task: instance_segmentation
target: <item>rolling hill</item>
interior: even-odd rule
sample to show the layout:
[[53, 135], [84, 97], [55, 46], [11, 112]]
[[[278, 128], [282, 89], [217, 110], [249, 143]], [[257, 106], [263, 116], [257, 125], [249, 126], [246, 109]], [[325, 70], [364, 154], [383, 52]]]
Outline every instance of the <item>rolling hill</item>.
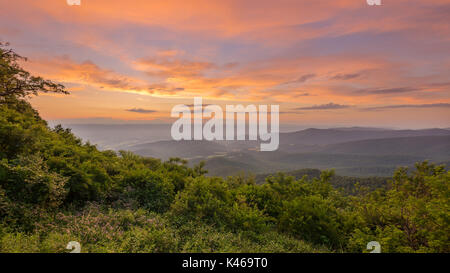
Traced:
[[280, 146], [278, 150], [273, 152], [258, 152], [259, 141], [162, 141], [133, 145], [129, 149], [137, 154], [165, 159], [172, 157], [188, 158], [193, 165], [203, 160], [206, 161], [206, 167], [211, 175], [227, 176], [241, 172], [254, 173], [263, 173], [311, 168], [324, 169], [335, 168], [338, 174], [352, 176], [390, 176], [397, 166], [412, 166], [415, 162], [428, 159], [437, 162], [446, 162], [450, 160], [450, 131], [445, 129], [403, 130], [392, 130], [372, 128], [339, 128], [335, 129], [308, 129], [296, 132], [280, 134]]

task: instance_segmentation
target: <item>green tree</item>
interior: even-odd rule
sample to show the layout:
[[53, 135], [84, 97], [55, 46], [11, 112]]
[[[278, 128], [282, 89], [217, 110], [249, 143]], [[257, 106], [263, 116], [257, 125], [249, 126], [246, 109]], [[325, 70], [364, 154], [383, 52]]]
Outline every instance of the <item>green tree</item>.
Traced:
[[355, 230], [349, 242], [349, 250], [356, 251], [362, 249], [367, 240], [378, 240], [382, 246], [382, 251], [389, 252], [450, 252], [450, 172], [445, 171], [444, 167], [423, 162], [416, 164], [416, 170], [409, 175], [407, 168], [401, 168], [396, 171], [388, 189], [382, 189], [361, 195], [353, 205], [360, 220], [360, 225]]
[[31, 95], [36, 95], [40, 92], [52, 92], [68, 94], [64, 86], [49, 80], [46, 80], [41, 77], [32, 75], [21, 67], [19, 63], [21, 61], [26, 61], [27, 59], [21, 56], [11, 49], [7, 48], [9, 44], [0, 43], [0, 104], [11, 98], [22, 98]]

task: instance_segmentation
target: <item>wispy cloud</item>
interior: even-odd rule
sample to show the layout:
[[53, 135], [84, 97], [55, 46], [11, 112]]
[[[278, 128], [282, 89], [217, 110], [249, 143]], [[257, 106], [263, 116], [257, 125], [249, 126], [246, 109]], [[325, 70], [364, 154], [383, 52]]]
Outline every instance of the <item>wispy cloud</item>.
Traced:
[[348, 80], [357, 78], [362, 74], [356, 73], [352, 73], [354, 74], [338, 74], [332, 77], [331, 78], [331, 79], [336, 80]]
[[[193, 107], [196, 105], [194, 104], [188, 104], [185, 106], [189, 107]], [[212, 104], [208, 104], [202, 103], [202, 106], [205, 107], [210, 105]]]
[[291, 81], [285, 82], [284, 84], [301, 83], [303, 83], [311, 79], [316, 77], [316, 74], [312, 73], [308, 74], [303, 75], [296, 79]]
[[410, 87], [400, 87], [396, 88], [390, 88], [370, 89], [366, 89], [358, 90], [353, 93], [355, 93], [363, 95], [374, 94], [374, 95], [391, 94], [395, 94], [412, 92], [421, 90], [420, 88]]
[[153, 76], [158, 76], [166, 78], [171, 77], [189, 77], [200, 76], [205, 71], [214, 68], [215, 64], [208, 62], [194, 61], [182, 59], [170, 58], [172, 57], [159, 56], [159, 58], [147, 58], [136, 61], [136, 67], [141, 70], [145, 71], [148, 75]]
[[293, 111], [280, 111], [279, 113], [280, 115], [289, 114], [304, 114], [303, 112]]
[[295, 108], [295, 110], [326, 110], [343, 109], [353, 107], [349, 105], [344, 105], [332, 103], [327, 103], [329, 104], [316, 105], [307, 107], [303, 107]]
[[146, 114], [149, 113], [154, 113], [158, 111], [149, 109], [137, 108], [133, 108], [131, 109], [126, 109], [126, 111], [131, 112]]
[[362, 108], [362, 110], [371, 111], [383, 110], [392, 109], [414, 108], [450, 108], [450, 103], [436, 103], [432, 104], [408, 104], [394, 105], [380, 106], [376, 107], [372, 107]]
[[75, 83], [83, 85], [86, 84], [101, 88], [127, 91], [125, 90], [134, 91], [142, 90], [146, 89], [146, 83], [140, 79], [123, 75], [112, 70], [103, 68], [89, 60], [81, 62], [77, 62], [67, 56], [59, 57], [33, 60], [35, 61], [26, 64], [33, 70], [39, 71], [39, 74], [67, 83]]
[[293, 92], [292, 96], [295, 97], [304, 97], [311, 96], [311, 94], [307, 92]]

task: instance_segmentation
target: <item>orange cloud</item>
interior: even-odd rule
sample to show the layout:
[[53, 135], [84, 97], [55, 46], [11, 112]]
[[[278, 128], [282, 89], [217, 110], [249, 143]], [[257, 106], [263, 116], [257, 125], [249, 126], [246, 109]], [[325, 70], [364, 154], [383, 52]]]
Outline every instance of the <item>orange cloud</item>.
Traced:
[[[333, 102], [336, 105], [366, 105], [367, 107], [383, 107], [383, 105], [423, 105], [450, 102], [449, 84], [450, 60], [448, 56], [450, 34], [448, 11], [450, 10], [449, 0], [384, 0], [383, 7], [368, 7], [365, 0], [305, 0], [147, 1], [147, 0], [130, 0], [126, 2], [109, 0], [83, 1], [80, 7], [67, 6], [64, 0], [6, 1], [0, 0], [0, 32], [5, 38], [16, 39], [18, 45], [27, 50], [32, 61], [25, 66], [33, 72], [67, 84], [77, 93], [77, 87], [104, 95], [107, 91], [112, 100], [111, 108], [96, 112], [91, 109], [101, 100], [100, 96], [94, 105], [89, 104], [90, 96], [80, 96], [80, 107], [91, 107], [91, 109], [93, 112], [104, 114], [114, 109], [147, 109], [146, 105], [133, 105], [138, 94], [160, 102], [154, 98], [192, 99], [193, 96], [203, 96], [205, 99], [228, 101], [272, 102], [294, 107], [312, 107]], [[354, 111], [352, 108], [339, 110], [339, 114]], [[325, 113], [317, 114], [320, 119], [326, 119]], [[307, 111], [304, 117], [309, 118], [313, 111]], [[373, 119], [372, 113], [361, 114]], [[130, 116], [133, 112], [121, 113]], [[71, 57], [58, 57], [65, 54]]]
[[167, 58], [163, 54], [163, 57], [155, 58], [147, 58], [136, 61], [136, 69], [145, 71], [148, 75], [155, 76], [159, 76], [167, 78], [186, 77], [192, 77], [201, 75], [205, 71], [215, 67], [215, 65], [209, 62], [196, 62], [192, 61]]
[[[449, 5], [447, 0], [429, 0], [425, 2], [420, 0], [406, 0], [386, 1], [382, 7], [369, 7], [364, 0], [359, 1], [351, 0], [317, 0], [313, 1], [305, 0], [280, 0], [275, 2], [271, 0], [245, 0], [210, 1], [206, 0], [188, 1], [174, 0], [164, 1], [132, 0], [125, 2], [104, 0], [86, 1], [79, 7], [70, 7], [62, 0], [44, 0], [38, 1], [30, 0], [24, 1], [7, 2], [10, 10], [15, 12], [25, 20], [35, 23], [43, 20], [27, 11], [33, 10], [57, 21], [75, 25], [116, 27], [126, 23], [139, 24], [147, 26], [162, 26], [172, 31], [183, 32], [190, 32], [205, 35], [225, 38], [236, 37], [272, 44], [279, 41], [309, 39], [324, 36], [337, 36], [366, 31], [382, 32], [406, 29], [425, 30], [449, 34], [450, 30], [446, 25], [448, 21], [445, 12], [437, 13], [434, 7]], [[325, 22], [325, 26], [320, 25]]]
[[125, 76], [108, 69], [102, 69], [91, 61], [87, 61], [80, 63], [75, 62], [67, 56], [63, 57], [58, 57], [36, 60], [23, 64], [31, 70], [39, 74], [64, 83], [74, 83], [86, 85], [91, 85], [100, 88], [106, 88], [114, 90], [136, 91], [142, 91], [144, 88], [144, 82], [138, 79]]

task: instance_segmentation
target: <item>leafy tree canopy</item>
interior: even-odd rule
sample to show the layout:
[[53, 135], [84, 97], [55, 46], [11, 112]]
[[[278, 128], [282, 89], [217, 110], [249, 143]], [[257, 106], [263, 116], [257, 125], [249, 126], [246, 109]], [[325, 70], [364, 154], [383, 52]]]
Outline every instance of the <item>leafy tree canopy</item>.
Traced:
[[36, 95], [40, 92], [51, 92], [67, 94], [68, 92], [63, 85], [56, 83], [50, 80], [46, 80], [41, 77], [32, 75], [20, 66], [20, 61], [27, 61], [26, 58], [19, 55], [12, 49], [8, 48], [9, 44], [0, 42], [0, 102], [4, 101], [11, 97], [18, 98], [23, 98], [32, 95]]

